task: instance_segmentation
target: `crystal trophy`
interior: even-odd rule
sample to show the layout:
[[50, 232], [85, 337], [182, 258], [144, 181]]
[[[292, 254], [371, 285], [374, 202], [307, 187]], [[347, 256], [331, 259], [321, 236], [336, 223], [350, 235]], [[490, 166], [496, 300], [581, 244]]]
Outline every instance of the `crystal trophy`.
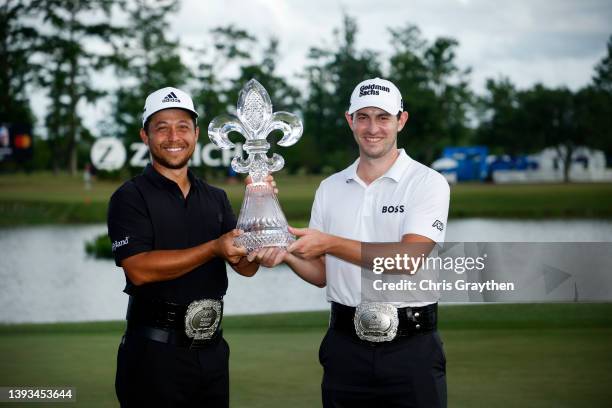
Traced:
[[265, 247], [286, 247], [296, 239], [288, 232], [288, 224], [273, 189], [265, 180], [268, 174], [282, 169], [284, 162], [283, 157], [275, 153], [270, 157], [266, 156], [270, 146], [266, 139], [273, 130], [281, 130], [284, 136], [277, 142], [281, 146], [291, 146], [299, 140], [303, 131], [302, 121], [294, 114], [286, 112], [273, 112], [272, 104], [268, 93], [258, 81], [252, 79], [240, 90], [237, 106], [237, 116], [226, 114], [215, 117], [208, 126], [208, 136], [220, 149], [230, 149], [236, 145], [227, 138], [230, 132], [240, 133], [246, 140], [242, 148], [249, 155], [245, 160], [240, 153], [232, 159], [231, 166], [237, 173], [249, 173], [253, 182], [247, 186], [236, 227], [245, 233], [235, 239], [235, 244], [246, 248], [248, 252]]

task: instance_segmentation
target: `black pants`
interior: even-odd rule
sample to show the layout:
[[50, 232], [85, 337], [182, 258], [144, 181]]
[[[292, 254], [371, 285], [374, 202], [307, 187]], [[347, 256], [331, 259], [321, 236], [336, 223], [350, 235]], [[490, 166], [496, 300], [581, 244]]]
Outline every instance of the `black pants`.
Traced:
[[118, 354], [115, 386], [118, 399], [122, 407], [205, 407], [224, 408], [229, 406], [229, 379], [228, 372], [229, 348], [227, 343], [222, 337], [217, 343], [201, 349], [191, 349], [158, 342], [132, 335], [126, 335], [119, 347]]
[[319, 358], [324, 370], [322, 385], [323, 408], [352, 408], [380, 406], [385, 408], [398, 407], [422, 407], [427, 408], [446, 407], [446, 362], [440, 338], [436, 331], [399, 339], [393, 342], [373, 345], [359, 340], [347, 334], [330, 328], [322, 342], [319, 352]]

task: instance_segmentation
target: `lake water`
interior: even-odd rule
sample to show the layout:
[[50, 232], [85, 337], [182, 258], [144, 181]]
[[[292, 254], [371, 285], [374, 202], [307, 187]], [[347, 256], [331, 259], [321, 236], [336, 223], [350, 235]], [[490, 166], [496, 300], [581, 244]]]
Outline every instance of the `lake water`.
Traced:
[[[122, 270], [108, 260], [97, 260], [87, 256], [84, 250], [84, 242], [106, 232], [105, 224], [82, 226], [43, 226], [0, 229], [0, 247], [2, 251], [0, 262], [0, 323], [114, 320], [124, 319], [128, 296], [122, 292], [125, 282]], [[328, 309], [324, 290], [305, 283], [286, 267], [280, 266], [271, 270], [263, 268], [252, 278], [243, 278], [229, 269], [229, 287], [225, 302], [225, 311], [227, 315]], [[513, 220], [468, 219], [448, 222], [446, 241], [533, 242], [612, 242], [612, 221], [581, 220], [519, 221]]]

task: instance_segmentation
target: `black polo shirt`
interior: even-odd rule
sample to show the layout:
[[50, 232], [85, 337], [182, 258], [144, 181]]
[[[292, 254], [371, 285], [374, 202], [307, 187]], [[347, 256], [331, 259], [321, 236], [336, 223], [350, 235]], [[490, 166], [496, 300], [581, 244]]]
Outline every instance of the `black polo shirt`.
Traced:
[[[184, 198], [179, 186], [173, 181], [161, 175], [149, 164], [142, 174], [123, 184], [111, 197], [108, 212], [108, 232], [113, 248], [113, 252], [117, 266], [121, 266], [121, 260], [140, 253], [156, 250], [173, 250], [190, 248], [217, 238], [236, 227], [236, 219], [225, 192], [206, 183], [189, 171], [188, 175], [191, 185], [188, 195]], [[177, 279], [135, 286], [126, 275], [126, 286], [124, 291], [133, 296], [151, 299], [158, 299], [181, 304], [187, 304], [196, 299], [209, 298], [221, 298], [226, 292], [228, 283], [225, 262], [222, 258], [215, 258]]]

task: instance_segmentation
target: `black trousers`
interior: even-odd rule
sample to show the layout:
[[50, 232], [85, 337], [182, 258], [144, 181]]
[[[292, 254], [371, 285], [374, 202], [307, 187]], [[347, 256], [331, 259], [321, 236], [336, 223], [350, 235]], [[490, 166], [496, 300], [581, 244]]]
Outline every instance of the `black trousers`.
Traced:
[[201, 349], [192, 349], [158, 342], [129, 334], [124, 337], [118, 351], [115, 387], [121, 407], [205, 407], [224, 408], [229, 406], [229, 377], [228, 373], [229, 347], [226, 341], [222, 338], [217, 342]]
[[397, 407], [419, 407], [428, 408], [447, 407], [446, 381], [446, 362], [441, 340], [436, 331], [398, 339], [392, 342], [375, 344], [368, 343], [333, 329], [329, 329], [322, 342], [319, 352], [319, 359], [324, 369], [322, 385], [322, 399], [324, 408]]

